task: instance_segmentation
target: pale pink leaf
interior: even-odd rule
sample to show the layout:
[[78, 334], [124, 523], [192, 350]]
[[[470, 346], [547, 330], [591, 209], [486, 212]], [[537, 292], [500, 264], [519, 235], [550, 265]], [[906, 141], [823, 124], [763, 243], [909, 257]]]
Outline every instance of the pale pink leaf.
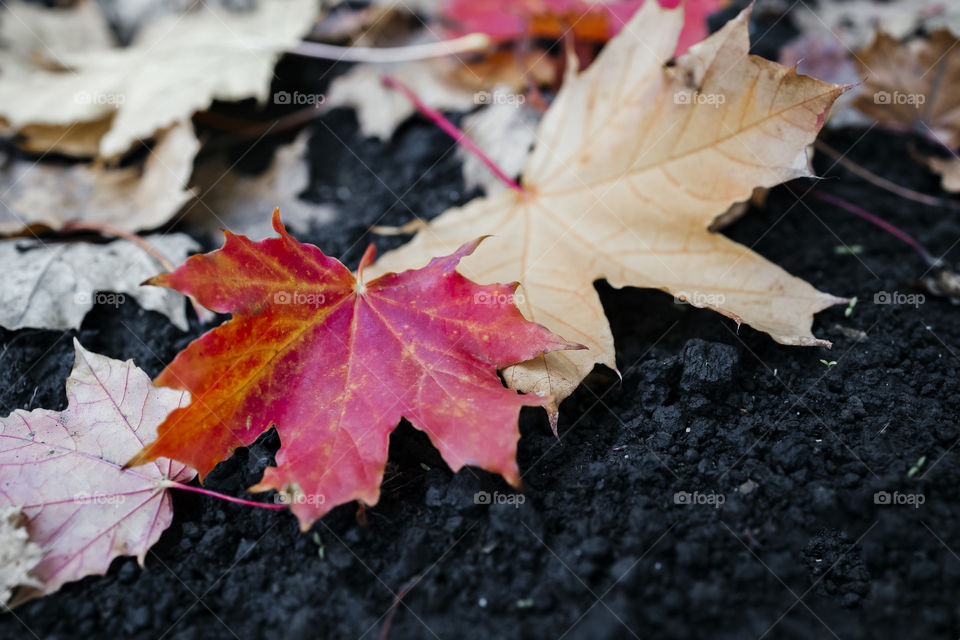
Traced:
[[46, 556], [30, 573], [43, 587], [22, 587], [13, 600], [14, 604], [55, 591], [65, 583], [93, 574], [104, 574], [115, 557], [135, 554], [142, 566], [146, 553], [172, 521], [172, 506], [164, 481], [188, 482], [196, 473], [186, 465], [162, 459], [135, 469], [122, 470], [123, 463], [156, 437], [157, 427], [173, 409], [189, 404], [189, 393], [154, 387], [149, 376], [130, 361], [122, 362], [87, 351], [75, 340], [75, 365], [66, 385], [68, 407], [61, 412], [38, 409], [30, 412], [19, 410], [0, 420], [0, 507], [13, 506], [23, 508], [31, 541], [41, 546]]

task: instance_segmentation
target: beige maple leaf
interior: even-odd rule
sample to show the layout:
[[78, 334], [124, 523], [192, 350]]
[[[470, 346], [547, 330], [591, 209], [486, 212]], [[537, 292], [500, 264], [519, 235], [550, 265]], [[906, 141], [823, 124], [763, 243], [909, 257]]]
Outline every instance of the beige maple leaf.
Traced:
[[[165, 15], [143, 26], [129, 47], [108, 47], [100, 40], [97, 47], [66, 49], [44, 38], [10, 37], [15, 46], [0, 51], [0, 125], [30, 139], [29, 148], [37, 150], [41, 143], [65, 152], [89, 152], [92, 141], [101, 157], [112, 158], [127, 152], [137, 140], [145, 139], [200, 110], [208, 108], [214, 99], [239, 100], [254, 97], [263, 102], [268, 96], [274, 65], [283, 50], [297, 44], [313, 24], [317, 14], [316, 0], [277, 0], [259, 2], [252, 11], [232, 11], [208, 4], [182, 15]], [[10, 28], [32, 33], [37, 23], [49, 24], [54, 18], [43, 12], [27, 9], [22, 2], [11, 2], [6, 14]], [[79, 24], [93, 30], [92, 17]], [[46, 52], [45, 59], [38, 65], [36, 52]], [[73, 128], [80, 124], [80, 136]]]
[[870, 46], [857, 54], [856, 61], [859, 69], [867, 76], [853, 106], [890, 129], [914, 132], [942, 143], [952, 149], [960, 144], [960, 41], [944, 28], [925, 38], [918, 38], [903, 43], [884, 33], [878, 33]]
[[517, 301], [525, 316], [590, 350], [552, 354], [508, 368], [503, 374], [511, 387], [563, 400], [598, 363], [615, 368], [613, 337], [593, 283], [602, 277], [615, 287], [634, 286], [664, 289], [696, 306], [710, 308], [767, 333], [783, 344], [830, 346], [811, 335], [812, 314], [840, 301], [790, 274], [743, 246], [706, 228], [735, 202], [748, 199], [755, 188], [810, 175], [805, 148], [813, 141], [841, 87], [797, 74], [794, 70], [749, 54], [748, 11], [693, 48], [673, 65], [667, 67], [683, 23], [683, 11], [663, 9], [648, 1], [583, 74], [570, 70], [558, 97], [540, 122], [535, 147], [526, 164], [522, 179], [524, 191], [506, 190], [443, 213], [408, 244], [383, 256], [373, 267], [377, 273], [417, 267], [471, 237], [494, 235], [460, 265], [460, 272], [479, 283], [520, 280]]

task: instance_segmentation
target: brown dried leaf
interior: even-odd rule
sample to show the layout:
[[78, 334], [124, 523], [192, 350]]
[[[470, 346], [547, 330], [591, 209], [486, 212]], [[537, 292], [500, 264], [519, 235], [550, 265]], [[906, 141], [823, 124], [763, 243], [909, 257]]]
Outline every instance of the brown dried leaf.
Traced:
[[960, 146], [960, 47], [957, 39], [948, 30], [939, 30], [928, 37], [903, 43], [886, 34], [878, 33], [871, 45], [857, 55], [858, 68], [867, 76], [860, 92], [853, 104], [858, 109], [890, 129], [915, 132], [953, 148]]
[[21, 234], [26, 228], [43, 227], [56, 230], [71, 222], [82, 222], [100, 224], [131, 232], [156, 228], [169, 220], [193, 194], [186, 186], [193, 169], [193, 160], [200, 146], [188, 121], [179, 124], [161, 133], [155, 146], [145, 160], [142, 167], [108, 168], [86, 165], [62, 166], [15, 160], [10, 166], [0, 169], [0, 191], [5, 192], [4, 205], [0, 210], [0, 235]]

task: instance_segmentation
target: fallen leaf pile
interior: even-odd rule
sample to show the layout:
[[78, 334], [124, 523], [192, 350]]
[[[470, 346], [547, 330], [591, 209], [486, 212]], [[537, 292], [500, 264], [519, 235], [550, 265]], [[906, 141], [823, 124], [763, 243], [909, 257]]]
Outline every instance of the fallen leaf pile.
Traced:
[[[801, 10], [801, 38], [780, 55], [815, 66], [831, 83], [750, 53], [750, 8], [707, 36], [707, 16], [729, 4], [722, 0], [588, 2], [584, 0], [436, 1], [359, 7], [343, 2], [319, 22], [315, 0], [158, 4], [77, 2], [56, 10], [11, 0], [0, 18], [0, 133], [10, 138], [0, 149], [0, 262], [10, 267], [0, 285], [0, 327], [77, 330], [94, 306], [126, 305], [127, 297], [196, 336], [153, 381], [135, 365], [85, 351], [78, 343], [64, 411], [18, 410], [0, 420], [0, 602], [15, 605], [90, 574], [103, 574], [118, 555], [144, 557], [173, 519], [168, 487], [214, 493], [186, 485], [274, 426], [281, 442], [275, 463], [250, 490], [289, 507], [304, 531], [338, 504], [379, 502], [391, 434], [403, 418], [425, 433], [453, 472], [469, 465], [492, 471], [519, 489], [518, 418], [523, 406], [544, 407], [556, 435], [560, 405], [599, 363], [616, 371], [614, 337], [594, 284], [657, 289], [755, 328], [781, 344], [830, 347], [812, 332], [814, 314], [842, 301], [716, 231], [763, 201], [769, 188], [811, 174], [811, 147], [829, 117], [923, 136], [952, 154], [920, 160], [942, 175], [944, 188], [960, 190], [960, 62], [955, 9], [931, 2], [821, 4]], [[326, 116], [335, 106], [352, 108], [362, 135], [380, 138], [387, 154], [396, 128], [419, 109], [459, 140], [465, 186], [486, 194], [426, 222], [418, 218], [394, 233], [420, 229], [412, 240], [377, 259], [371, 244], [356, 272], [286, 230], [277, 206], [293, 232], [323, 238], [341, 214], [315, 199], [310, 171], [330, 159], [326, 148], [309, 148], [310, 127], [279, 146], [258, 174], [246, 174], [243, 159], [262, 139]], [[268, 99], [280, 56], [331, 47], [364, 61], [339, 75], [305, 107]], [[232, 319], [199, 333], [182, 297]], [[443, 56], [450, 35], [491, 45]], [[197, 255], [202, 240], [225, 226], [223, 248]], [[435, 110], [472, 112], [460, 119], [468, 140]], [[942, 277], [929, 288], [957, 298], [958, 283]], [[833, 105], [862, 76], [862, 88]]]
[[[84, 51], [68, 50], [48, 51], [41, 65], [24, 44], [0, 53], [0, 67], [5, 79], [0, 85], [0, 122], [29, 139], [32, 127], [41, 128], [49, 139], [61, 135], [45, 149], [65, 150], [60, 144], [75, 141], [77, 124], [86, 133], [94, 130], [102, 135], [86, 135], [87, 146], [79, 149], [112, 159], [128, 151], [139, 140], [143, 140], [209, 106], [214, 99], [236, 100], [254, 97], [263, 102], [267, 98], [274, 65], [282, 49], [295, 45], [317, 17], [315, 0], [280, 0], [258, 3], [253, 11], [229, 11], [214, 5], [200, 4], [198, 9], [182, 15], [166, 15], [146, 24], [128, 47], [119, 48], [100, 42]], [[19, 1], [9, 3], [6, 23], [31, 31], [29, 20], [38, 12]], [[80, 31], [97, 19], [82, 4], [73, 19], [60, 18], [62, 28]], [[43, 37], [43, 44], [57, 39]]]
[[102, 9], [93, 0], [81, 0], [70, 7], [53, 9], [18, 1], [6, 2], [0, 26], [0, 127], [27, 156], [8, 147], [0, 149], [0, 235], [25, 236], [30, 240], [0, 240], [2, 259], [18, 266], [0, 286], [0, 325], [9, 328], [77, 328], [95, 302], [119, 305], [134, 298], [143, 308], [163, 312], [182, 330], [188, 328], [183, 300], [172, 293], [138, 286], [166, 263], [178, 263], [199, 246], [187, 235], [162, 233], [144, 238], [161, 263], [133, 244], [118, 240], [105, 245], [68, 241], [50, 234], [84, 230], [112, 237], [158, 229], [192, 209], [207, 213], [197, 230], [234, 222], [242, 232], [253, 229], [242, 205], [289, 203], [293, 219], [306, 226], [332, 219], [331, 209], [299, 202], [294, 193], [279, 199], [276, 191], [306, 187], [305, 140], [277, 155], [278, 168], [254, 179], [236, 179], [224, 164], [198, 157], [201, 147], [190, 118], [216, 100], [267, 99], [275, 63], [284, 49], [297, 44], [318, 16], [314, 0], [285, 0], [249, 3], [245, 8], [229, 8], [223, 3], [184, 3], [182, 12], [169, 5], [161, 9], [112, 15], [133, 37], [128, 46], [118, 46]]
[[255, 491], [274, 489], [285, 495], [304, 530], [333, 507], [353, 499], [375, 505], [387, 458], [388, 436], [402, 417], [427, 434], [453, 471], [469, 464], [498, 473], [518, 487], [520, 478], [515, 459], [520, 407], [548, 403], [548, 398], [519, 395], [503, 387], [496, 370], [552, 350], [577, 348], [523, 318], [513, 302], [516, 285], [476, 285], [455, 272], [457, 263], [480, 243], [476, 240], [420, 269], [367, 281], [362, 274], [374, 255], [368, 250], [356, 277], [338, 261], [288, 235], [275, 210], [272, 224], [280, 237], [256, 242], [227, 232], [223, 249], [188, 259], [179, 269], [149, 281], [195, 296], [205, 307], [233, 315], [233, 319], [190, 344], [159, 376], [155, 383], [191, 392], [191, 405], [173, 412], [159, 430], [159, 437], [128, 463], [136, 466], [163, 456], [185, 461], [203, 476], [237, 447], [248, 445], [274, 424], [283, 444]]

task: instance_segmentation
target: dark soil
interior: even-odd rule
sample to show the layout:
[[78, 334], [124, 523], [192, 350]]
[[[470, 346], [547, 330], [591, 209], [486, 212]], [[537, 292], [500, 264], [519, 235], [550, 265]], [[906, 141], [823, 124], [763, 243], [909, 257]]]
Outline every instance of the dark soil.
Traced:
[[[558, 443], [539, 409], [523, 413], [519, 460], [524, 476], [523, 504], [475, 505], [476, 491], [514, 495], [501, 479], [471, 468], [452, 475], [424, 435], [404, 424], [394, 434], [381, 502], [359, 515], [355, 504], [340, 506], [303, 535], [291, 514], [242, 507], [192, 494], [175, 494], [175, 520], [140, 569], [133, 558], [117, 559], [106, 577], [90, 577], [0, 617], [1, 638], [376, 638], [388, 623], [391, 639], [410, 638], [956, 638], [960, 629], [960, 525], [957, 370], [960, 335], [957, 307], [930, 296], [919, 306], [874, 304], [877, 291], [908, 293], [926, 268], [912, 249], [879, 229], [806, 194], [815, 183], [801, 180], [773, 190], [765, 209], [752, 211], [725, 232], [826, 292], [860, 299], [849, 318], [841, 305], [816, 316], [815, 333], [834, 342], [834, 349], [786, 347], [714, 313], [676, 304], [666, 293], [597, 285], [613, 327], [623, 379], [601, 369], [563, 406]], [[352, 113], [332, 112], [312, 125], [313, 182], [304, 197], [336, 204], [340, 219], [303, 237], [354, 266], [369, 240], [385, 250], [403, 239], [370, 237], [368, 225], [403, 223], [414, 213], [428, 218], [467, 199], [449, 139], [424, 121], [411, 121], [387, 144], [360, 138]], [[132, 358], [152, 376], [205, 327], [182, 333], [161, 316], [128, 304], [91, 311], [79, 332], [24, 331], [0, 333], [0, 398], [2, 409], [63, 408], [74, 333], [86, 347], [116, 358]], [[858, 204], [902, 227], [950, 264], [958, 263], [959, 214], [900, 200], [819, 159], [816, 169], [830, 178], [815, 187]], [[868, 168], [921, 192], [939, 193], [936, 179], [909, 161], [908, 140], [876, 131], [827, 134], [828, 142]], [[206, 486], [237, 496], [257, 480], [279, 443], [273, 431], [214, 470]], [[316, 86], [325, 65], [287, 60], [279, 76], [291, 86]], [[883, 490], [898, 500], [924, 498], [921, 506], [877, 504], [875, 494]], [[836, 253], [843, 245], [863, 247], [858, 255]], [[266, 146], [255, 154], [262, 167], [269, 156]], [[907, 472], [924, 456], [925, 464], [910, 477]]]

